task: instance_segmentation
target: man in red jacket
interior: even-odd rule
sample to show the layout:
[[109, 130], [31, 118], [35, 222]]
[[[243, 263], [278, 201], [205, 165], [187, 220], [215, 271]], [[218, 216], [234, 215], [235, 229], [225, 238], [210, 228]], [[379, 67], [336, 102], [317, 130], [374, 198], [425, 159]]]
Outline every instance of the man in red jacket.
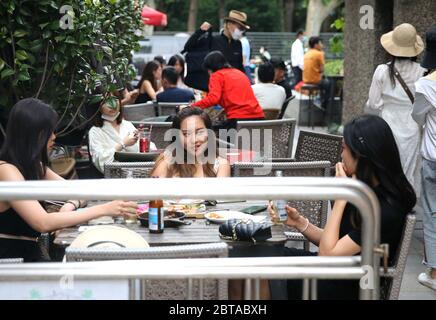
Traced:
[[222, 127], [226, 129], [235, 128], [238, 120], [263, 120], [265, 116], [262, 109], [257, 100], [251, 87], [250, 82], [244, 73], [237, 69], [231, 67], [221, 52], [217, 51], [213, 51], [207, 55], [204, 61], [203, 67], [207, 70], [210, 75], [209, 86], [209, 92], [205, 98], [192, 105], [203, 109], [219, 105], [224, 109], [228, 121]]

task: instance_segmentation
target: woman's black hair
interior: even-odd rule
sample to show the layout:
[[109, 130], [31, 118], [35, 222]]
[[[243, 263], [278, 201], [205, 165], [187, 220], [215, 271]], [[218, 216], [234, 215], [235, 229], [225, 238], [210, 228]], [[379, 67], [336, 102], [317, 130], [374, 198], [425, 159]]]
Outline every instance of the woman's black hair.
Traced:
[[344, 143], [350, 149], [353, 156], [358, 159], [356, 171], [356, 178], [372, 187], [376, 187], [375, 183], [377, 183], [387, 200], [390, 204], [405, 210], [411, 212], [416, 203], [416, 195], [412, 186], [407, 179], [402, 168], [399, 151], [391, 129], [385, 120], [380, 117], [373, 115], [364, 115], [356, 118], [344, 126]]
[[395, 70], [394, 72], [395, 67], [395, 63], [396, 61], [405, 60], [409, 60], [415, 62], [417, 61], [417, 56], [413, 57], [403, 57], [391, 56], [391, 59], [389, 63], [388, 62], [389, 70], [389, 75], [392, 87], [393, 88], [397, 87], [396, 86], [395, 75]]
[[58, 120], [58, 115], [51, 107], [38, 99], [30, 98], [26, 98], [15, 104], [10, 113], [6, 133], [6, 138], [0, 153], [0, 159], [14, 165], [21, 173], [26, 180], [42, 180], [46, 173], [46, 168], [49, 162], [48, 157], [47, 143], [54, 131]]
[[159, 90], [158, 89], [158, 85], [153, 73], [161, 66], [158, 61], [152, 60], [154, 61], [149, 61], [145, 66], [143, 70], [141, 78], [137, 86], [138, 89], [140, 89], [144, 81], [147, 80], [151, 83], [155, 91]]
[[184, 82], [185, 66], [185, 60], [183, 56], [179, 54], [177, 54], [170, 57], [170, 58], [167, 65], [170, 66], [175, 66], [177, 62], [182, 66], [182, 70], [180, 74], [179, 75], [182, 81]]
[[211, 51], [205, 58], [203, 64], [203, 68], [207, 70], [211, 70], [213, 72], [226, 68], [231, 68], [231, 66], [223, 54], [219, 51]]

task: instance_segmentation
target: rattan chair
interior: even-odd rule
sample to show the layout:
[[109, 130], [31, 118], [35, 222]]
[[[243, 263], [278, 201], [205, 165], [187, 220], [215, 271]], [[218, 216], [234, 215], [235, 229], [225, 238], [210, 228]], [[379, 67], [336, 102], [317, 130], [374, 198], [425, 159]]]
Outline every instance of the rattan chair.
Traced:
[[[216, 243], [189, 245], [151, 247], [138, 249], [116, 248], [118, 249], [80, 248], [73, 248], [69, 247], [65, 250], [67, 262], [74, 261], [119, 260], [150, 259], [166, 259], [189, 258], [219, 258], [228, 256], [228, 245], [222, 242]], [[187, 299], [187, 281], [183, 280], [147, 280], [142, 282], [145, 296], [142, 298], [156, 300], [160, 299], [173, 300]], [[226, 300], [228, 297], [227, 280], [204, 280], [204, 297], [199, 297], [199, 282], [194, 282], [193, 298], [197, 298]], [[177, 273], [177, 261], [174, 261], [174, 273]]]
[[146, 178], [150, 177], [150, 175], [154, 167], [155, 162], [109, 162], [104, 164], [104, 178], [112, 178], [110, 179], [119, 178], [124, 178], [128, 177], [133, 178]]
[[280, 111], [279, 109], [267, 108], [263, 110], [265, 116], [265, 120], [277, 120], [279, 115]]
[[168, 116], [177, 114], [180, 105], [187, 105], [187, 103], [185, 102], [182, 102], [178, 103], [159, 103], [157, 104], [158, 116]]
[[144, 118], [157, 117], [155, 104], [151, 103], [141, 103], [143, 104], [139, 104], [125, 105], [123, 108], [123, 115], [125, 120], [132, 121], [140, 121], [144, 119]]
[[329, 161], [334, 167], [337, 162], [341, 162], [342, 142], [342, 136], [327, 134], [304, 131], [300, 131], [297, 144], [295, 156], [295, 161]]
[[[238, 137], [238, 149], [244, 146], [242, 141], [245, 135], [244, 133], [247, 129], [250, 137], [251, 149], [255, 151], [260, 151], [261, 156], [268, 158], [290, 158], [292, 153], [293, 138], [295, 133], [296, 123], [296, 119], [282, 119], [278, 120], [270, 120], [248, 121], [238, 121], [237, 125]], [[272, 141], [263, 141], [269, 136], [265, 134], [267, 129], [272, 130]], [[271, 146], [272, 151], [270, 156], [269, 153], [266, 149], [266, 147]], [[254, 135], [254, 129], [260, 130], [260, 135]]]
[[[330, 162], [326, 161], [317, 161], [315, 162], [284, 162], [280, 163], [274, 162], [243, 162], [235, 163], [233, 167], [234, 171], [234, 176], [239, 177], [244, 177], [275, 176], [276, 171], [281, 170], [284, 177], [328, 177], [330, 174]], [[299, 212], [309, 219], [310, 222], [316, 226], [323, 228], [327, 219], [328, 201], [289, 201], [289, 205], [296, 208]], [[290, 240], [304, 241], [305, 248], [309, 248], [309, 243], [303, 235], [295, 229], [292, 229], [287, 235]], [[255, 169], [261, 170], [256, 172]]]
[[386, 274], [381, 267], [380, 276], [386, 278], [384, 282], [381, 286], [381, 293], [380, 295], [381, 299], [392, 300], [398, 300], [399, 295], [403, 276], [407, 260], [407, 258], [413, 235], [413, 233], [416, 221], [416, 216], [412, 214], [407, 215], [404, 229], [398, 250], [394, 261], [393, 266], [388, 268]]

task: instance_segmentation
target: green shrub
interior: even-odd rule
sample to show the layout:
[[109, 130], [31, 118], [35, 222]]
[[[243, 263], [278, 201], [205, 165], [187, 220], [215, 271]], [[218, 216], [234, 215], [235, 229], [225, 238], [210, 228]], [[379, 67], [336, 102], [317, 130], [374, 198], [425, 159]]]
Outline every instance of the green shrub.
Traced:
[[[69, 1], [59, 0], [1, 0], [0, 5], [0, 108], [10, 109], [18, 100], [27, 97], [37, 97], [53, 105], [60, 115], [64, 125], [72, 126], [82, 124], [84, 120], [81, 110], [87, 102], [101, 100], [103, 96], [92, 96], [92, 92], [100, 85], [107, 91], [111, 91], [122, 86], [134, 77], [135, 71], [129, 62], [132, 50], [138, 49], [138, 42], [140, 35], [137, 31], [144, 27], [139, 14], [145, 1], [119, 0], [73, 0]], [[66, 3], [73, 9], [67, 12], [61, 9]], [[72, 21], [72, 29], [66, 28]]]
[[343, 75], [343, 68], [344, 60], [342, 59], [338, 59], [334, 60], [331, 60], [326, 62], [325, 67], [325, 74], [328, 75]]

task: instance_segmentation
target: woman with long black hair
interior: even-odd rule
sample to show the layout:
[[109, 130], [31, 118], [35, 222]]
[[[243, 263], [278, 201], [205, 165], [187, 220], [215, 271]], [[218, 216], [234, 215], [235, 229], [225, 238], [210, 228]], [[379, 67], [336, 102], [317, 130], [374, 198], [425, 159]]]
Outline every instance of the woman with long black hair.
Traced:
[[[12, 201], [0, 201], [0, 258], [23, 258], [25, 262], [39, 261], [43, 256], [37, 243], [40, 234], [75, 225], [103, 216], [128, 216], [136, 213], [137, 204], [133, 202], [115, 201], [85, 209], [78, 214], [74, 210], [87, 205], [81, 200], [69, 200], [62, 206], [58, 212], [48, 214], [40, 203], [35, 200], [14, 200]], [[64, 180], [48, 167], [48, 153], [54, 145], [55, 136], [54, 132], [58, 117], [55, 111], [48, 105], [37, 99], [29, 98], [18, 102], [11, 110], [6, 131], [6, 139], [0, 153], [0, 181], [56, 180]]]
[[[403, 171], [397, 146], [392, 131], [386, 121], [376, 115], [364, 115], [353, 120], [344, 127], [342, 162], [336, 164], [336, 177], [341, 178], [354, 178], [366, 183], [375, 193], [379, 201], [381, 210], [380, 220], [381, 230], [381, 243], [389, 243], [389, 264], [396, 255], [404, 226], [406, 215], [411, 212], [416, 203], [416, 196], [412, 186], [407, 179]], [[285, 224], [299, 230], [308, 240], [319, 248], [319, 252], [312, 252], [290, 248], [284, 248], [284, 254], [290, 256], [351, 256], [361, 253], [361, 220], [356, 208], [343, 200], [336, 200], [324, 229], [319, 228], [313, 225], [302, 215], [295, 208], [287, 207], [288, 218]], [[354, 280], [319, 280], [318, 285], [318, 299], [357, 299], [359, 290], [358, 281]], [[301, 299], [301, 281], [288, 281], [288, 299]], [[277, 220], [277, 213], [271, 212], [273, 220]]]

